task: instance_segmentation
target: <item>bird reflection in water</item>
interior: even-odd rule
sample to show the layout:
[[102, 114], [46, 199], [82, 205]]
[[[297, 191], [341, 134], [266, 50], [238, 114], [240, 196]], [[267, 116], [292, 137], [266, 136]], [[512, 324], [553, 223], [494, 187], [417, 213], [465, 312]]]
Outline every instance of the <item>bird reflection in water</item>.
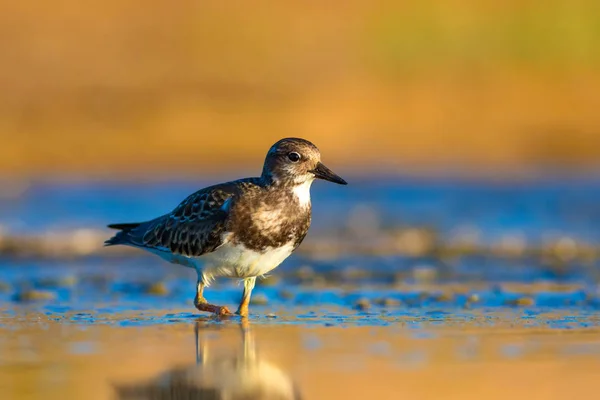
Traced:
[[195, 326], [196, 352], [196, 364], [170, 370], [150, 381], [134, 385], [117, 387], [117, 398], [125, 400], [191, 399], [232, 400], [251, 399], [278, 400], [301, 399], [298, 389], [287, 374], [276, 366], [260, 358], [257, 354], [253, 333], [246, 319], [238, 326], [241, 334], [241, 347], [235, 353], [211, 356], [209, 342], [200, 338], [206, 331], [202, 329], [202, 322], [197, 322]]

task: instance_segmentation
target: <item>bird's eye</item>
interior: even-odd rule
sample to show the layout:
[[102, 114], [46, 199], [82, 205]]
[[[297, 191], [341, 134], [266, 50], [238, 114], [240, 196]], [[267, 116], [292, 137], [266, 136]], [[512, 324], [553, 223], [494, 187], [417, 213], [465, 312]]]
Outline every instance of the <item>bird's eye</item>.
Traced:
[[293, 162], [297, 162], [299, 161], [301, 157], [299, 153], [296, 152], [292, 152], [288, 154], [288, 156], [289, 160]]

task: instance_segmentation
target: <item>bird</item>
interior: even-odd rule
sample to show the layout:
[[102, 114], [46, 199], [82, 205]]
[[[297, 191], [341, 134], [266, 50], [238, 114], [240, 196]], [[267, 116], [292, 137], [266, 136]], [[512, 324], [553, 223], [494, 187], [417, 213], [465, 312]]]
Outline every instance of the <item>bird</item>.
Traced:
[[194, 269], [197, 273], [196, 293], [193, 304], [199, 311], [212, 313], [219, 316], [232, 315], [228, 307], [211, 304], [204, 298], [204, 290], [214, 279], [222, 277], [242, 280], [244, 288], [236, 314], [248, 318], [250, 298], [257, 277], [262, 277], [277, 267], [297, 249], [307, 235], [311, 222], [311, 209], [310, 188], [316, 178], [343, 185], [348, 183], [322, 163], [319, 148], [309, 141], [299, 138], [284, 138], [272, 145], [266, 155], [261, 175], [218, 184], [204, 188], [190, 195], [169, 213], [148, 221], [139, 223], [115, 223], [107, 226], [118, 231], [114, 236], [105, 241], [105, 246], [124, 245], [145, 250], [156, 255], [169, 262]]

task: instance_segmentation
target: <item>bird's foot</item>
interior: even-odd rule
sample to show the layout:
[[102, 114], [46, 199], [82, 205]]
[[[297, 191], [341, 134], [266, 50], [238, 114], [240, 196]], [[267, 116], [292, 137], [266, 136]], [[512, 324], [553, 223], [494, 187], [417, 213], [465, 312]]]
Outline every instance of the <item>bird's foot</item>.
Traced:
[[249, 312], [248, 307], [239, 307], [235, 314], [242, 317], [247, 317], [249, 316]]
[[196, 308], [200, 311], [209, 312], [214, 314], [218, 316], [228, 316], [233, 315], [229, 309], [225, 306], [218, 306], [207, 303], [198, 303], [194, 305], [196, 306]]

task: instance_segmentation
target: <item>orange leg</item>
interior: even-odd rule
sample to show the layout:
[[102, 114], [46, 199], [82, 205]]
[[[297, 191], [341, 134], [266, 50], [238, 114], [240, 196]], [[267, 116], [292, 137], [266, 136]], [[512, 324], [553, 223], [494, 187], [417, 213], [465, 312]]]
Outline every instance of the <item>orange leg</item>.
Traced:
[[249, 305], [252, 291], [255, 285], [256, 277], [252, 277], [244, 279], [244, 289], [242, 297], [240, 304], [236, 313], [237, 314], [243, 317], [247, 317], [249, 313]]
[[203, 296], [203, 292], [205, 284], [199, 279], [197, 286], [197, 290], [194, 302], [195, 307], [200, 311], [208, 312], [213, 313], [219, 316], [232, 315], [229, 309], [225, 306], [218, 306], [210, 304], [207, 301]]

